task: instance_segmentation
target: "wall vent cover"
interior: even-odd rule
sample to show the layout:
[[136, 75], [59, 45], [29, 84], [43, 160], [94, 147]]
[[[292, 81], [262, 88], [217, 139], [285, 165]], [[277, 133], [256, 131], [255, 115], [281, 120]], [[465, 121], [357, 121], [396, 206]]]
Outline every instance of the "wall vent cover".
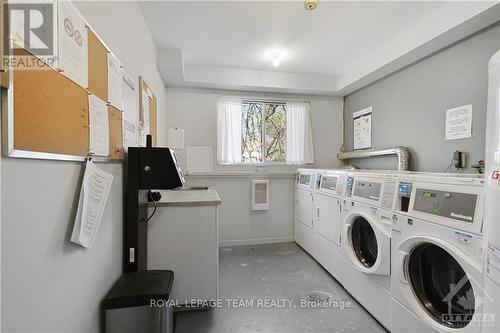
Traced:
[[251, 208], [253, 210], [269, 210], [269, 180], [252, 180]]

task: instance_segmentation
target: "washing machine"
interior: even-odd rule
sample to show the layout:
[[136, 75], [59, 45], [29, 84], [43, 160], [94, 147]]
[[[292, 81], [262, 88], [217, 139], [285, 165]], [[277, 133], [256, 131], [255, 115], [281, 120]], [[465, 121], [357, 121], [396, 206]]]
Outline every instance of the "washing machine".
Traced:
[[478, 175], [446, 175], [404, 174], [399, 176], [397, 196], [395, 200], [392, 230], [392, 276], [391, 280], [392, 302], [392, 333], [460, 332], [471, 332], [477, 333], [481, 331], [481, 306], [483, 302], [481, 261], [483, 244], [482, 238], [483, 216], [483, 193], [484, 179]]
[[294, 233], [294, 238], [295, 242], [311, 255], [315, 258], [315, 237], [313, 231], [313, 223], [314, 218], [313, 213], [313, 205], [314, 193], [316, 189], [316, 175], [319, 170], [311, 169], [298, 169], [296, 174], [295, 199], [295, 210]]
[[313, 197], [313, 230], [316, 237], [315, 249], [314, 250], [316, 260], [340, 283], [342, 283], [342, 263], [343, 259], [342, 255], [341, 238], [342, 227], [341, 214], [341, 209], [343, 194], [347, 174], [347, 170], [335, 169], [330, 170], [318, 170], [316, 176], [316, 191]]
[[354, 171], [348, 173], [342, 207], [343, 232], [342, 237], [343, 263], [342, 267], [344, 288], [387, 329], [391, 329], [391, 313], [390, 309], [391, 301], [391, 282], [390, 278], [391, 270], [391, 237], [392, 209], [396, 191], [398, 172], [370, 171], [371, 172]]

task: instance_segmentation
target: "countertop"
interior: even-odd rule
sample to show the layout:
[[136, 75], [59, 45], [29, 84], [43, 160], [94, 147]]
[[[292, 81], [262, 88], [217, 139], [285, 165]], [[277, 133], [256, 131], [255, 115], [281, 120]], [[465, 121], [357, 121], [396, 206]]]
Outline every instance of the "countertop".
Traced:
[[[162, 190], [160, 191], [162, 198], [156, 203], [158, 207], [167, 206], [182, 206], [186, 207], [207, 206], [219, 206], [222, 202], [217, 192], [214, 188], [202, 189], [190, 189], [188, 188], [183, 190]], [[150, 202], [150, 206], [154, 205]]]

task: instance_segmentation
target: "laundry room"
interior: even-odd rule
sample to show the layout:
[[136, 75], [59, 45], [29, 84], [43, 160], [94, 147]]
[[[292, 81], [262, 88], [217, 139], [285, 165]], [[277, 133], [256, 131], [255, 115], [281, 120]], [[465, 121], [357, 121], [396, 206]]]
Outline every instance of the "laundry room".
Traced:
[[499, 333], [500, 323], [500, 1], [470, 1], [184, 0], [0, 0], [1, 147], [0, 168], [0, 332], [232, 333], [377, 332], [412, 333]]

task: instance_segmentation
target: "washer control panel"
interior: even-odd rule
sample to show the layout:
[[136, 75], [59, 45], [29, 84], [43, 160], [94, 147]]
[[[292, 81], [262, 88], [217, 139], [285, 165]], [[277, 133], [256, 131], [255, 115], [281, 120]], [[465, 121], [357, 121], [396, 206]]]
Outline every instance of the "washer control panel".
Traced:
[[367, 181], [359, 181], [359, 180], [355, 182], [354, 186], [353, 195], [358, 197], [367, 199], [377, 201], [380, 199], [382, 184], [377, 182]]
[[335, 191], [337, 186], [338, 177], [336, 176], [326, 175], [322, 175], [320, 183], [320, 188], [323, 189]]
[[305, 185], [310, 185], [311, 179], [312, 174], [301, 174], [303, 173], [299, 174], [298, 183], [298, 184]]
[[478, 198], [478, 194], [443, 191], [432, 189], [416, 188], [413, 210], [448, 218], [472, 224], [474, 220]]

